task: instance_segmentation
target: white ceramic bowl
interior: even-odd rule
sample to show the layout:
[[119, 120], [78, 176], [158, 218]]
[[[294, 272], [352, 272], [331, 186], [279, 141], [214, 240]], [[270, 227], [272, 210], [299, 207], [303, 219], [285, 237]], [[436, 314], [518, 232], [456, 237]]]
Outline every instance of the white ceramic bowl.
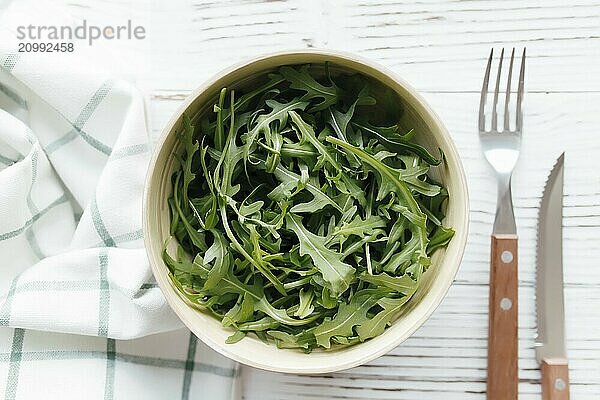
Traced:
[[[417, 330], [433, 312], [445, 296], [459, 268], [466, 242], [468, 226], [468, 196], [464, 170], [450, 135], [438, 117], [419, 94], [403, 80], [381, 66], [353, 55], [327, 51], [311, 51], [303, 50], [266, 55], [231, 67], [213, 77], [189, 96], [166, 126], [158, 142], [150, 165], [145, 188], [143, 209], [144, 237], [147, 253], [157, 282], [169, 304], [182, 321], [205, 343], [221, 354], [244, 364], [267, 370], [290, 373], [323, 373], [342, 370], [366, 363], [392, 350]], [[241, 83], [284, 65], [317, 63], [329, 62], [333, 71], [337, 68], [357, 72], [375, 79], [396, 92], [401, 99], [404, 110], [403, 121], [416, 130], [419, 142], [437, 154], [438, 146], [445, 153], [446, 165], [432, 168], [433, 174], [448, 188], [449, 196], [445, 225], [455, 228], [456, 233], [448, 247], [435, 253], [432, 266], [423, 276], [423, 281], [415, 295], [407, 304], [404, 311], [383, 334], [365, 342], [346, 348], [324, 351], [316, 350], [309, 354], [265, 344], [256, 338], [248, 337], [235, 344], [226, 344], [225, 340], [232, 332], [222, 327], [220, 321], [209, 315], [192, 308], [181, 298], [168, 277], [168, 270], [161, 257], [162, 246], [169, 233], [170, 218], [167, 200], [171, 192], [171, 175], [176, 164], [173, 155], [178, 144], [177, 133], [181, 131], [182, 116], [184, 112], [193, 117], [212, 105], [222, 87], [234, 88]]]

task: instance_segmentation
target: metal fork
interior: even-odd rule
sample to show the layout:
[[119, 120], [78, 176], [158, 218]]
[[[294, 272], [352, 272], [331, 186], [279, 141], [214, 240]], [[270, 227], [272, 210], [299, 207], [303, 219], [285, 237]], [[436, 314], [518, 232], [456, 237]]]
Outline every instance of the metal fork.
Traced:
[[[524, 90], [525, 48], [522, 55], [515, 108], [511, 111], [511, 83], [515, 51], [513, 47], [509, 63], [502, 129], [498, 127], [498, 102], [504, 55], [504, 48], [501, 53], [495, 84], [491, 114], [491, 127], [487, 131], [485, 126], [486, 106], [490, 74], [493, 58], [493, 48], [490, 54], [485, 72], [480, 103], [478, 127], [480, 143], [486, 159], [495, 172], [498, 184], [498, 195], [496, 215], [491, 240], [488, 352], [487, 387], [487, 400], [516, 400], [518, 396], [518, 292], [517, 251], [518, 241], [512, 203], [511, 186], [511, 176], [519, 155], [523, 122], [522, 105]], [[511, 129], [510, 119], [514, 114], [515, 128]]]

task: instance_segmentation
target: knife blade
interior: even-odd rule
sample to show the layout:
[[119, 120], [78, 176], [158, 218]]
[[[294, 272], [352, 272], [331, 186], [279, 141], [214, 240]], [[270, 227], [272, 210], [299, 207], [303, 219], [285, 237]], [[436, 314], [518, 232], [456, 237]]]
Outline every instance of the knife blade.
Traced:
[[564, 167], [564, 152], [556, 162], [546, 182], [539, 213], [538, 231], [536, 279], [536, 304], [537, 324], [536, 357], [541, 364], [542, 378], [542, 399], [547, 400], [569, 400], [568, 364], [565, 341], [564, 312], [563, 275], [562, 250], [562, 218]]

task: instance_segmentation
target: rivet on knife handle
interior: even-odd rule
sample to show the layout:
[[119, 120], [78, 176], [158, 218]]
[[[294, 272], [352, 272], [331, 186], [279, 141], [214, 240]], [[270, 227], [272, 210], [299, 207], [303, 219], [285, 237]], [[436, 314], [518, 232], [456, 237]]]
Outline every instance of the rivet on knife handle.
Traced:
[[542, 400], [569, 400], [569, 382], [568, 363], [566, 359], [549, 359], [541, 361], [542, 387]]
[[489, 310], [488, 370], [487, 387], [487, 400], [516, 400], [518, 392], [518, 298], [517, 249], [518, 240], [516, 235], [510, 234], [492, 234]]

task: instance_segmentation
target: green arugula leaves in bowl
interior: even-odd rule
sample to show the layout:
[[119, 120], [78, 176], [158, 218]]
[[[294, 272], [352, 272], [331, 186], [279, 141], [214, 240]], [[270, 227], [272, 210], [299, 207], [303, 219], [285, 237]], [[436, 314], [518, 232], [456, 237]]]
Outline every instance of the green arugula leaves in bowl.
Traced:
[[443, 162], [443, 155], [437, 158], [414, 140], [418, 132], [397, 125], [402, 107], [399, 99], [361, 74], [339, 74], [331, 78], [327, 67], [283, 66], [250, 90], [237, 92], [223, 88], [213, 109], [200, 115], [193, 123], [185, 114], [181, 137], [181, 150], [177, 155], [180, 166], [172, 176], [173, 192], [168, 200], [171, 213], [171, 234], [176, 240], [176, 255], [170, 255], [165, 244], [163, 255], [173, 283], [189, 303], [208, 311], [233, 331], [227, 342], [234, 343], [251, 333], [282, 348], [298, 348], [310, 353], [312, 349], [348, 346], [380, 335], [400, 313], [420, 284], [421, 275], [429, 266], [432, 253], [448, 244], [455, 232], [442, 224], [448, 191], [428, 175], [429, 169]]

